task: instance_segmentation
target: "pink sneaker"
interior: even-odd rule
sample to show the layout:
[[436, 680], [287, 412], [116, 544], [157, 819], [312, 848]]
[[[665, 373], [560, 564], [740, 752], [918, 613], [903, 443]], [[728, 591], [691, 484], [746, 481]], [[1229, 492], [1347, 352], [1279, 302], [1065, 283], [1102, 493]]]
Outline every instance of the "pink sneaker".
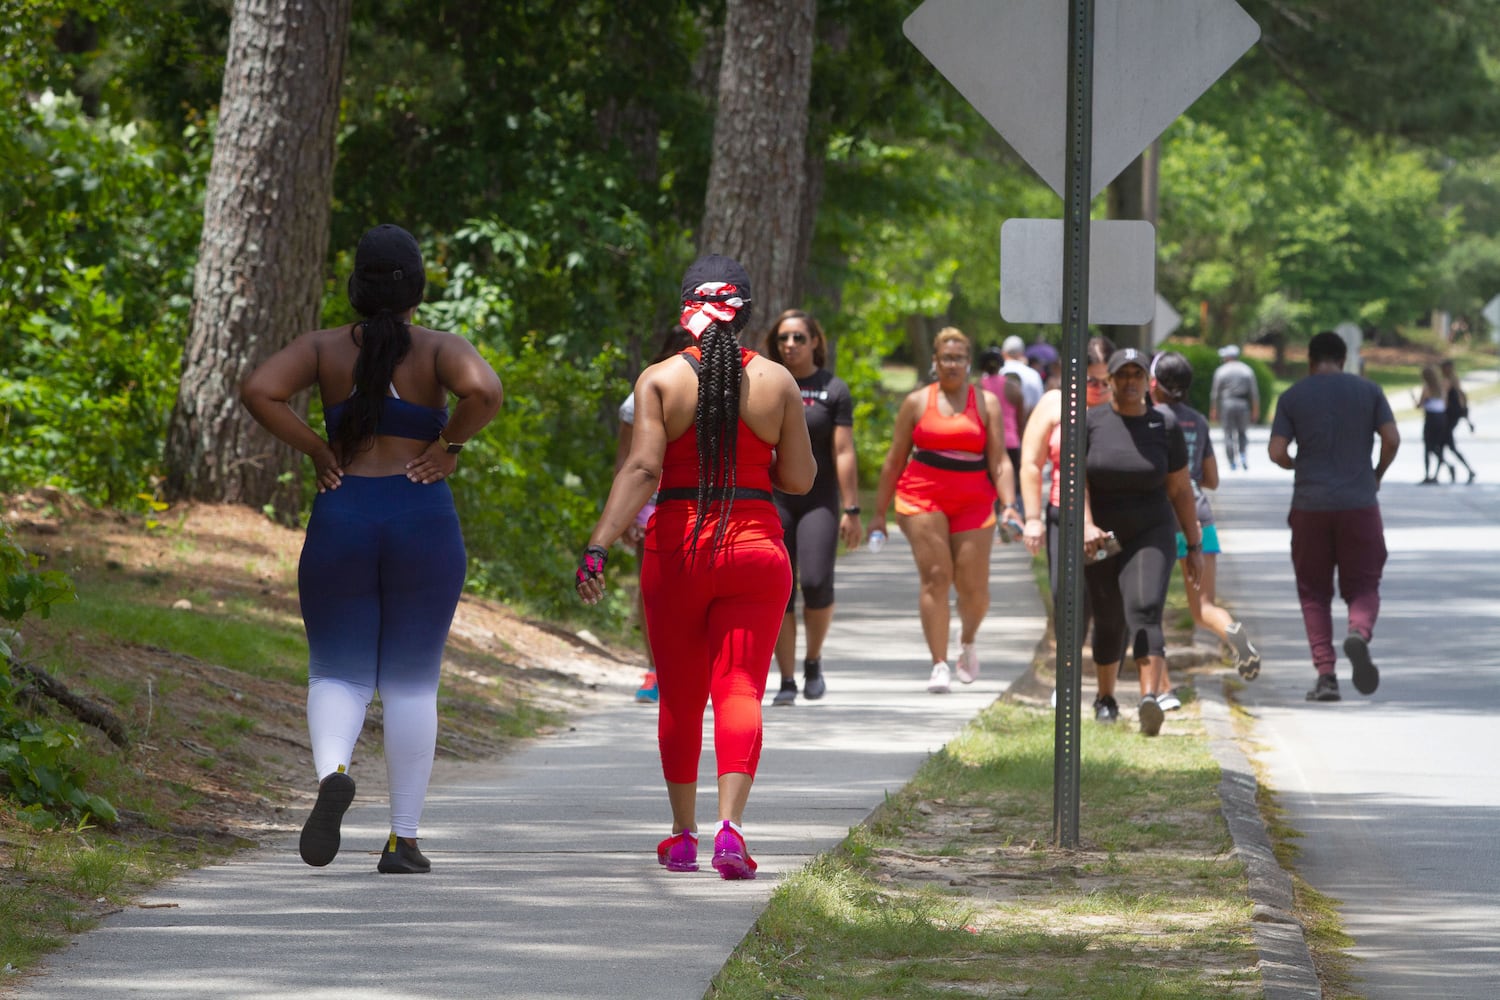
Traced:
[[670, 871], [687, 872], [700, 870], [697, 861], [697, 837], [689, 831], [684, 830], [660, 842], [657, 849], [658, 863]]
[[712, 864], [724, 880], [756, 879], [757, 864], [750, 856], [744, 838], [729, 825], [728, 821], [723, 821], [715, 837]]

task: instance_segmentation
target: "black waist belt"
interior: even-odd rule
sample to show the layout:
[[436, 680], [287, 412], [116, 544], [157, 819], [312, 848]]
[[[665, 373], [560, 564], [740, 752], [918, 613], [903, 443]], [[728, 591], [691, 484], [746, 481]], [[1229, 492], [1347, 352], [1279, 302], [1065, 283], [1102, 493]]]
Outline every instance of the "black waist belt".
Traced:
[[[694, 501], [698, 500], [698, 491], [696, 487], [682, 487], [659, 490], [658, 501], [683, 500]], [[753, 488], [736, 487], [729, 491], [729, 496], [736, 500], [757, 500], [772, 501], [773, 497], [771, 491]], [[721, 499], [721, 497], [712, 497], [711, 499]]]
[[915, 449], [912, 455], [912, 460], [941, 470], [959, 472], [983, 472], [988, 468], [986, 459], [982, 457], [973, 459], [961, 459], [924, 449]]

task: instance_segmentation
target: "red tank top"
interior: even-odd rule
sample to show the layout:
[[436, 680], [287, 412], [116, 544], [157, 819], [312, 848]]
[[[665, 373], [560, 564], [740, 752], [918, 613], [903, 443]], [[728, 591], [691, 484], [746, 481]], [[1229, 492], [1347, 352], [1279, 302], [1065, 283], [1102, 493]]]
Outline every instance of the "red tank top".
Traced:
[[968, 453], [982, 456], [985, 452], [986, 438], [985, 427], [979, 416], [975, 390], [971, 385], [968, 389], [967, 401], [963, 413], [950, 416], [941, 415], [937, 407], [937, 395], [940, 390], [939, 383], [932, 383], [929, 387], [926, 406], [913, 429], [912, 440], [915, 447], [931, 451]]
[[[736, 450], [735, 485], [740, 488], [772, 490], [770, 468], [774, 447], [758, 438], [742, 418], [738, 423]], [[677, 438], [668, 443], [664, 455], [661, 489], [686, 488], [697, 489], [699, 466], [695, 424]], [[746, 348], [741, 348], [741, 364], [742, 370], [757, 353]], [[696, 346], [681, 352], [701, 362], [701, 353]]]

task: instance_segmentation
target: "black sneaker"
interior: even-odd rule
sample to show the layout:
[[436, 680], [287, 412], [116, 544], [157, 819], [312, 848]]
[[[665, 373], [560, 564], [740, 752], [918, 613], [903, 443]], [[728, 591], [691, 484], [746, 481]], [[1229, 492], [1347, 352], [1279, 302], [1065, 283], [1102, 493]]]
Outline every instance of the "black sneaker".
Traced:
[[1261, 668], [1261, 657], [1258, 651], [1252, 644], [1242, 623], [1235, 621], [1226, 630], [1226, 641], [1230, 648], [1232, 662], [1241, 677], [1247, 681], [1255, 680]]
[[1094, 712], [1096, 721], [1102, 723], [1114, 723], [1119, 717], [1119, 707], [1114, 697], [1110, 695], [1097, 696], [1093, 703]]
[[347, 773], [340, 771], [329, 775], [320, 783], [317, 800], [301, 832], [299, 843], [299, 854], [308, 865], [318, 867], [326, 866], [336, 857], [341, 843], [341, 821], [355, 794], [355, 782]]
[[823, 697], [826, 692], [826, 684], [821, 672], [821, 659], [816, 659], [804, 660], [804, 673], [803, 696], [811, 701]]
[[377, 870], [382, 873], [409, 874], [424, 874], [430, 872], [430, 862], [414, 844], [409, 844], [392, 832], [389, 836], [378, 863]]
[[1306, 693], [1306, 701], [1333, 702], [1340, 701], [1341, 697], [1337, 680], [1333, 674], [1320, 674], [1314, 688]]
[[1346, 638], [1343, 645], [1344, 651], [1352, 666], [1353, 672], [1353, 683], [1357, 691], [1365, 696], [1375, 692], [1379, 684], [1379, 672], [1370, 655], [1368, 641], [1359, 633], [1353, 633]]
[[1141, 732], [1147, 736], [1155, 736], [1159, 734], [1165, 717], [1164, 712], [1154, 696], [1147, 696], [1141, 700], [1138, 711]]
[[798, 690], [795, 679], [789, 678], [783, 678], [779, 690], [772, 700], [772, 706], [792, 706], [795, 702]]

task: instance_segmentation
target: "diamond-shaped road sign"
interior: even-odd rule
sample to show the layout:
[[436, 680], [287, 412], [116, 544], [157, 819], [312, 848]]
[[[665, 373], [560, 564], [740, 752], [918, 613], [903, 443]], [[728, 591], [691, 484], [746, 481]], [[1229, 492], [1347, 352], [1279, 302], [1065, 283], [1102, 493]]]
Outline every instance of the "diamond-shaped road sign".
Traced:
[[1483, 308], [1481, 314], [1490, 324], [1492, 331], [1500, 332], [1500, 295], [1497, 295], [1488, 302]]
[[[1094, 27], [1091, 199], [1116, 177], [1260, 37], [1260, 28], [1234, 0], [1095, 0]], [[1068, 0], [927, 0], [903, 23], [906, 36], [1060, 197], [1064, 195], [1066, 173], [1067, 63]]]

